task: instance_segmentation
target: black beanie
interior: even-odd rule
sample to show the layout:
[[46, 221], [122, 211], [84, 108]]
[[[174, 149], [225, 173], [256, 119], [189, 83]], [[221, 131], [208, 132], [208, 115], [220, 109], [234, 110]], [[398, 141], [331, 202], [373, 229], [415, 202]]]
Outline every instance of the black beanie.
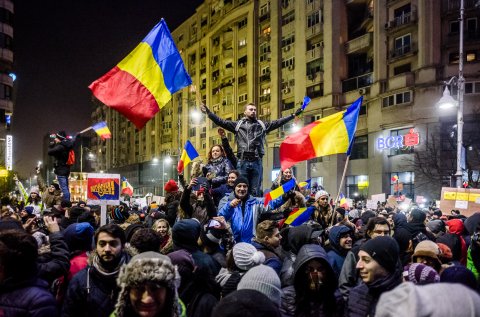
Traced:
[[234, 189], [238, 184], [242, 183], [247, 184], [245, 185], [249, 186], [249, 182], [248, 179], [242, 176], [241, 176], [237, 178], [234, 184]]
[[393, 238], [386, 236], [380, 236], [367, 241], [359, 249], [367, 253], [385, 269], [392, 274], [395, 271], [397, 263], [399, 260], [399, 247], [397, 243]]
[[412, 218], [412, 222], [419, 223], [423, 223], [426, 219], [426, 213], [421, 210], [421, 209], [416, 208], [411, 210], [410, 215]]

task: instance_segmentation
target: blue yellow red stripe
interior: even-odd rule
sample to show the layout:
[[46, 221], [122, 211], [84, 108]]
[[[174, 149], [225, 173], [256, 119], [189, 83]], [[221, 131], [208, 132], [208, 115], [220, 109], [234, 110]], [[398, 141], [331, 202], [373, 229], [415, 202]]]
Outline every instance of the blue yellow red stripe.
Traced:
[[178, 173], [182, 173], [185, 167], [192, 161], [197, 157], [199, 156], [198, 152], [196, 150], [189, 140], [187, 140], [180, 159], [178, 163], [177, 169]]
[[276, 199], [289, 191], [295, 187], [295, 181], [296, 180], [292, 179], [291, 180], [271, 191], [266, 194], [264, 200], [264, 205], [267, 206], [269, 202], [275, 199]]

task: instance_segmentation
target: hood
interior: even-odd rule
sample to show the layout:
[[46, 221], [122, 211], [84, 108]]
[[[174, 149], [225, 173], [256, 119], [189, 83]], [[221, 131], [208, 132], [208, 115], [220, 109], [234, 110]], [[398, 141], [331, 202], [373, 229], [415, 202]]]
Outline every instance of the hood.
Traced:
[[449, 228], [449, 232], [452, 233], [459, 235], [461, 235], [462, 234], [464, 230], [464, 226], [463, 222], [459, 219], [453, 219], [448, 221], [447, 220], [446, 224]]
[[469, 233], [471, 235], [473, 235], [474, 232], [478, 230], [480, 230], [480, 212], [478, 212], [473, 214], [465, 220], [464, 224], [465, 228]]
[[307, 244], [302, 246], [298, 253], [297, 257], [293, 265], [294, 273], [293, 271], [294, 282], [296, 285], [298, 281], [297, 273], [300, 271], [304, 272], [303, 268], [306, 263], [310, 260], [314, 259], [318, 259], [323, 264], [326, 269], [327, 273], [327, 280], [325, 284], [331, 289], [336, 289], [337, 285], [337, 279], [335, 274], [328, 260], [327, 252], [320, 246], [315, 244]]
[[310, 242], [310, 240], [313, 230], [313, 228], [307, 225], [299, 225], [301, 226], [294, 227], [290, 227], [288, 233], [288, 245], [291, 251], [295, 254], [297, 254], [302, 246]]
[[176, 222], [172, 229], [172, 239], [174, 243], [174, 250], [183, 249], [192, 251], [198, 249], [197, 241], [200, 236], [201, 227], [199, 221], [194, 218], [189, 219], [184, 219]]
[[330, 228], [329, 235], [329, 240], [331, 244], [335, 249], [339, 250], [343, 249], [340, 246], [340, 239], [343, 234], [351, 232], [350, 228], [344, 225], [339, 225], [341, 226], [334, 226]]
[[399, 228], [404, 227], [407, 223], [407, 217], [402, 213], [398, 213], [393, 216], [393, 220], [395, 228]]

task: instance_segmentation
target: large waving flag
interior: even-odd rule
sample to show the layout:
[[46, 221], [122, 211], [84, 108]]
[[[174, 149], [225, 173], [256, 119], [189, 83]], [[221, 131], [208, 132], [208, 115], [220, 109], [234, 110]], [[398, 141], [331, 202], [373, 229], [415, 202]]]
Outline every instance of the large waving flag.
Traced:
[[297, 208], [293, 210], [287, 218], [284, 223], [289, 225], [292, 226], [296, 226], [300, 225], [309, 220], [309, 219], [311, 215], [315, 209], [315, 207], [311, 207]]
[[363, 97], [360, 97], [344, 111], [320, 119], [304, 127], [299, 131], [287, 137], [280, 145], [280, 158], [282, 171], [290, 167], [299, 162], [314, 158], [333, 154], [344, 153], [350, 154], [351, 149], [357, 125], [359, 112]]
[[269, 192], [265, 195], [264, 201], [264, 205], [267, 206], [269, 202], [281, 196], [289, 191], [295, 187], [295, 179], [291, 179], [291, 180], [287, 182], [281, 186]]
[[103, 139], [110, 139], [111, 137], [111, 133], [105, 121], [102, 121], [92, 126], [92, 129]]
[[118, 111], [134, 124], [138, 129], [142, 129], [145, 125], [171, 98], [174, 93], [192, 83], [191, 79], [185, 68], [184, 64], [173, 40], [165, 21], [162, 19], [132, 52], [111, 70], [103, 76], [92, 83], [89, 87], [96, 98], [106, 105]]
[[121, 194], [124, 195], [133, 196], [133, 188], [130, 183], [129, 183], [125, 177], [122, 177], [121, 190]]
[[309, 189], [311, 186], [311, 179], [308, 179], [308, 180], [298, 183], [298, 187], [301, 189]]
[[189, 140], [187, 140], [180, 159], [178, 163], [177, 169], [178, 173], [182, 173], [185, 167], [199, 155], [198, 153]]

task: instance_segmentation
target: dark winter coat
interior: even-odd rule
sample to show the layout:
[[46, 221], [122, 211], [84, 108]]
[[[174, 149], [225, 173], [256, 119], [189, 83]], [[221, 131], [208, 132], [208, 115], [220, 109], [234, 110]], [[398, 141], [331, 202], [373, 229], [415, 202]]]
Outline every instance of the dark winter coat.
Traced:
[[180, 207], [184, 212], [187, 218], [196, 218], [202, 225], [206, 223], [210, 218], [217, 216], [217, 211], [212, 198], [205, 190], [204, 196], [204, 200], [203, 205], [196, 202], [192, 204], [190, 200], [192, 193], [192, 189], [187, 186], [184, 191], [181, 197], [180, 202]]
[[59, 176], [69, 176], [70, 172], [70, 166], [66, 164], [68, 160], [69, 152], [73, 147], [73, 142], [67, 139], [65, 139], [60, 142], [53, 145], [48, 149], [48, 155], [53, 156], [55, 160], [54, 165], [54, 173]]
[[216, 176], [211, 180], [212, 188], [215, 188], [227, 182], [228, 175], [230, 171], [234, 169], [231, 162], [227, 158], [223, 157], [219, 157], [218, 159], [211, 159], [203, 168], [203, 173], [205, 178], [208, 173], [215, 173]]
[[283, 263], [282, 259], [280, 257], [276, 252], [275, 250], [258, 242], [254, 240], [250, 243], [259, 251], [262, 252], [265, 256], [265, 261], [263, 264], [270, 267], [275, 270], [276, 273], [280, 276], [281, 271]]
[[[310, 244], [306, 244], [300, 250], [293, 266], [294, 271], [293, 275], [294, 285], [283, 288], [282, 302], [280, 309], [282, 316], [343, 316], [343, 310], [344, 304], [343, 299], [337, 288], [337, 281], [335, 274], [328, 261], [328, 257], [324, 249], [318, 245]], [[305, 272], [305, 264], [312, 259], [317, 259], [322, 263], [326, 271], [325, 273], [324, 290], [325, 294], [330, 294], [332, 299], [322, 298], [323, 302], [311, 301], [305, 298], [302, 299], [301, 292], [305, 290], [308, 286], [304, 284], [301, 277]], [[327, 300], [333, 306], [333, 310], [330, 314], [325, 311], [325, 303]]]
[[[211, 191], [215, 206], [219, 209], [222, 207], [219, 205], [222, 198], [227, 197], [228, 197], [229, 194], [233, 192], [233, 187], [232, 187], [227, 184], [223, 184], [218, 187], [212, 189]], [[225, 201], [229, 199], [227, 198], [226, 199]]]
[[245, 118], [239, 119], [243, 121], [240, 125], [238, 131], [235, 131], [238, 121], [224, 120], [219, 117], [212, 112], [208, 110], [207, 115], [215, 124], [235, 134], [235, 138], [237, 145], [237, 156], [239, 156], [245, 151], [250, 152], [254, 152], [261, 158], [265, 154], [264, 146], [266, 134], [280, 127], [295, 118], [293, 114], [287, 117], [269, 122], [264, 122], [265, 126], [265, 131], [257, 119], [251, 120]]
[[68, 247], [61, 232], [56, 232], [49, 235], [50, 252], [39, 255], [37, 262], [39, 277], [45, 280], [50, 284], [56, 279], [68, 273], [70, 266], [70, 252]]
[[29, 280], [18, 282], [8, 281], [8, 280], [0, 284], [0, 316], [31, 317], [52, 317], [59, 316], [59, 314], [54, 297], [49, 291], [48, 287], [48, 283], [41, 279], [37, 278], [34, 278]]
[[106, 275], [102, 274], [94, 266], [88, 266], [76, 274], [72, 279], [69, 284], [62, 311], [62, 316], [66, 317], [70, 316], [101, 317], [107, 317], [112, 313], [117, 299], [118, 291], [116, 280], [119, 274]]
[[338, 278], [342, 269], [348, 250], [343, 249], [340, 245], [340, 239], [343, 234], [351, 232], [351, 228], [341, 225], [343, 226], [334, 226], [330, 229], [329, 233], [329, 237], [330, 245], [331, 249], [327, 252], [329, 262], [333, 269], [337, 278]]
[[402, 269], [399, 261], [398, 266], [395, 272], [384, 278], [373, 282], [368, 285], [362, 282], [361, 284], [351, 289], [347, 305], [346, 316], [351, 317], [358, 317], [375, 316], [376, 306], [381, 295], [383, 293], [391, 290], [402, 283]]

